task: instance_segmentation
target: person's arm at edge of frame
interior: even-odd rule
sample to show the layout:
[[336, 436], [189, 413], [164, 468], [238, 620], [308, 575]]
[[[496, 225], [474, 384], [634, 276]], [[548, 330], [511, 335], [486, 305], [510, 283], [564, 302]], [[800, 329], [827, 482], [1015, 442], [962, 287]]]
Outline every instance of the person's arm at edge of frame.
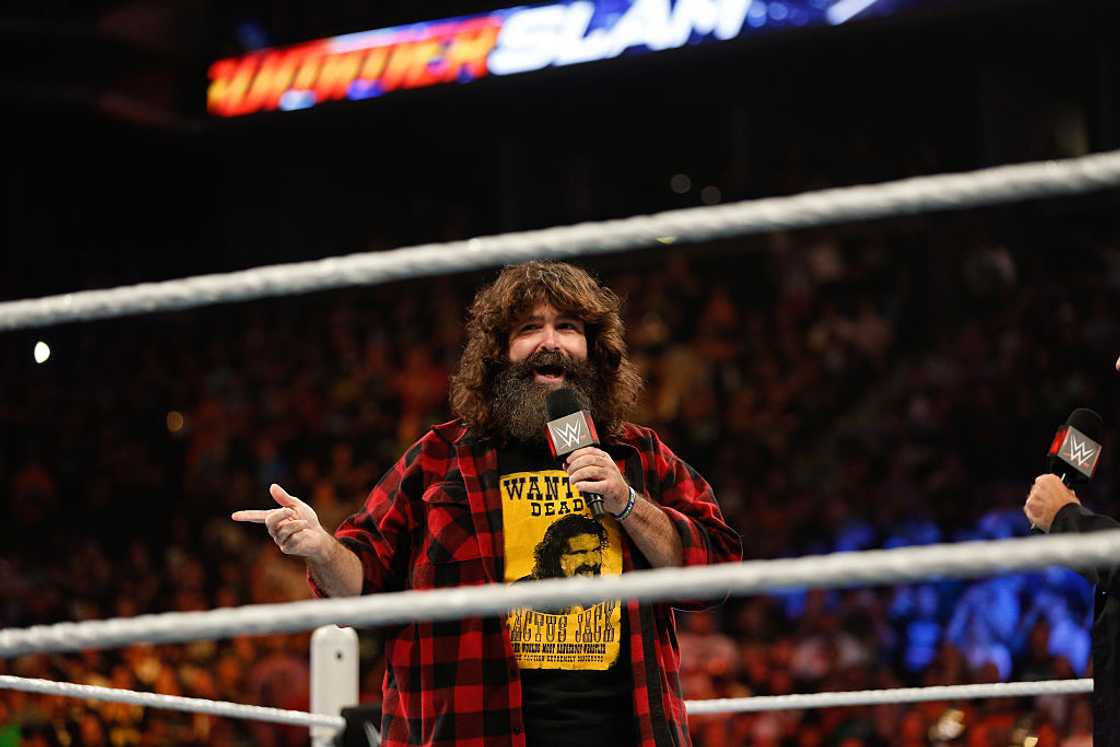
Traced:
[[[1074, 491], [1070, 490], [1056, 475], [1044, 474], [1035, 479], [1023, 510], [1029, 520], [1043, 532], [1059, 534], [1086, 533], [1120, 528], [1120, 523], [1110, 517], [1096, 513], [1084, 507]], [[1075, 569], [1095, 585], [1110, 589], [1120, 580], [1117, 566], [1097, 569], [1088, 568]]]

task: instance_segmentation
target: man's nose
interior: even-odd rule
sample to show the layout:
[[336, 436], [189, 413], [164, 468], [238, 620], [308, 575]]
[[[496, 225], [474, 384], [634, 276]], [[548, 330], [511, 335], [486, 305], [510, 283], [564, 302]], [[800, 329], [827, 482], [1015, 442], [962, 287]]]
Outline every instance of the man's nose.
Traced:
[[554, 327], [548, 326], [543, 327], [541, 341], [538, 348], [548, 350], [559, 350], [560, 348], [558, 336]]

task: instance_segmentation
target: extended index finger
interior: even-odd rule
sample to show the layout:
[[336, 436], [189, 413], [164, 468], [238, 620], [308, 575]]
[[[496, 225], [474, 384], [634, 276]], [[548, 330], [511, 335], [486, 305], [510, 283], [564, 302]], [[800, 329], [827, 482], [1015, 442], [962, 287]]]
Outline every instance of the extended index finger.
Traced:
[[264, 523], [269, 513], [269, 510], [240, 510], [233, 513], [231, 517], [234, 521], [238, 521], [258, 523]]

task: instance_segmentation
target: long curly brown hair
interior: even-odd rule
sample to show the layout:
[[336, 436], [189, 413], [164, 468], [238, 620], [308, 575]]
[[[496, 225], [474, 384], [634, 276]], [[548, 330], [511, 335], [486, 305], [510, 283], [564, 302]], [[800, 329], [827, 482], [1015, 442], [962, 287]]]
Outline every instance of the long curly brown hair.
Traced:
[[490, 402], [495, 376], [508, 361], [509, 334], [514, 322], [546, 301], [560, 312], [580, 318], [585, 324], [589, 360], [598, 374], [603, 395], [595, 413], [599, 427], [612, 436], [620, 435], [623, 421], [636, 402], [642, 387], [642, 380], [627, 355], [619, 297], [611, 289], [601, 285], [583, 269], [566, 263], [535, 260], [505, 267], [494, 282], [478, 292], [468, 312], [467, 341], [458, 370], [450, 379], [450, 404], [455, 415], [481, 434], [498, 436]]

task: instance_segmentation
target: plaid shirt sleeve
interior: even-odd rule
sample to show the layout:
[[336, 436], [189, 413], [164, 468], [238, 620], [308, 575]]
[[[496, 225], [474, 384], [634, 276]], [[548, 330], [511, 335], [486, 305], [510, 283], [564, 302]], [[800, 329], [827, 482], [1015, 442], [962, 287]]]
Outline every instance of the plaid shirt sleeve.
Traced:
[[[423, 490], [422, 445], [418, 442], [403, 455], [372, 489], [361, 509], [346, 519], [335, 531], [335, 537], [359, 558], [363, 571], [362, 594], [396, 591], [407, 589], [409, 548], [415, 522], [410, 495]], [[315, 597], [326, 596], [309, 572], [308, 579]]]
[[[382, 746], [424, 745], [428, 747], [525, 747], [519, 675], [507, 634], [504, 616], [436, 621], [422, 621], [382, 627], [386, 671], [382, 686]], [[442, 434], [431, 430], [396, 463], [374, 487], [362, 508], [336, 529], [335, 536], [361, 560], [364, 575], [363, 593], [440, 589], [483, 584], [494, 580], [486, 571], [490, 542], [480, 542], [466, 486], [483, 481], [464, 480], [455, 444], [447, 438], [447, 429]], [[497, 486], [497, 480], [488, 475], [484, 482]]]
[[680, 535], [684, 552], [683, 561], [685, 566], [703, 565], [742, 561], [742, 549], [739, 535], [724, 520], [710, 485], [698, 472], [675, 454], [650, 430], [653, 449], [654, 470], [657, 478], [654, 497], [668, 516]]
[[[658, 503], [680, 536], [683, 550], [683, 565], [691, 566], [742, 561], [742, 545], [738, 533], [727, 524], [716, 501], [713, 490], [706, 480], [659, 439], [655, 432], [648, 430], [654, 479], [648, 487], [650, 497]], [[717, 603], [681, 602], [675, 605], [685, 609], [703, 609]]]

